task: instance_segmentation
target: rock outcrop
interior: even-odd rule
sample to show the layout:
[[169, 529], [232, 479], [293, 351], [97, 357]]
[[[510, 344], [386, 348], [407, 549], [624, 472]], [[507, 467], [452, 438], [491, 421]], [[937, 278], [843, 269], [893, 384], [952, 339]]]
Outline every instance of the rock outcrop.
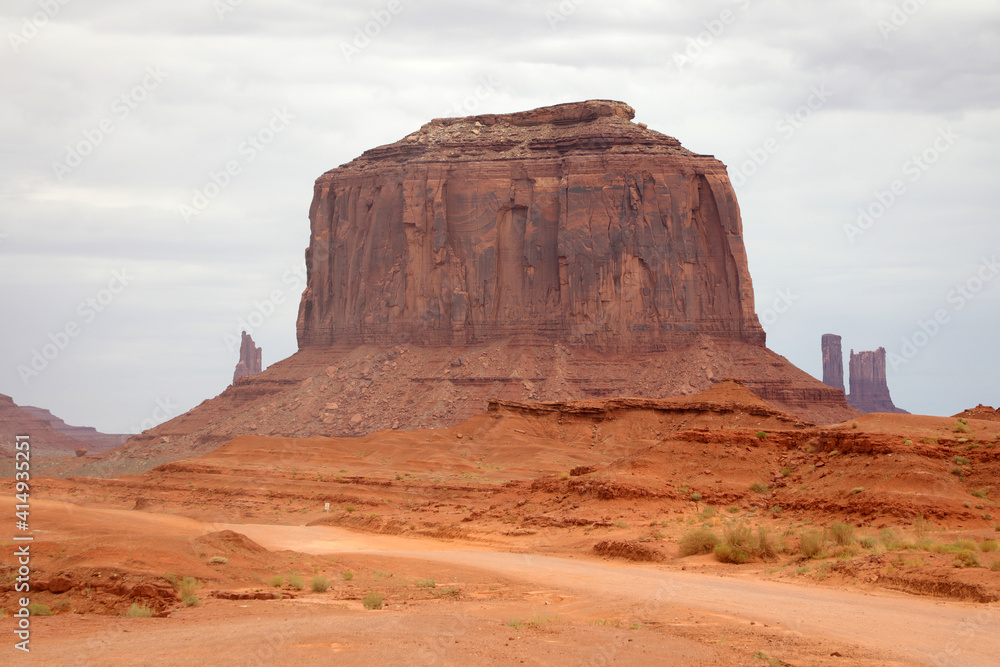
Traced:
[[954, 416], [955, 418], [976, 419], [992, 421], [1000, 421], [1000, 408], [995, 409], [990, 406], [980, 404], [975, 407], [964, 411]]
[[70, 426], [47, 410], [38, 408], [17, 406], [11, 397], [0, 394], [0, 444], [10, 449], [17, 435], [30, 435], [31, 453], [38, 456], [73, 456], [77, 447], [85, 446], [94, 452], [103, 452], [120, 445], [127, 439], [128, 435], [112, 435], [100, 433], [92, 428]]
[[22, 406], [22, 410], [36, 418], [46, 422], [57, 431], [83, 444], [92, 453], [100, 453], [121, 445], [131, 436], [127, 434], [108, 434], [102, 433], [91, 427], [72, 426], [46, 409], [30, 406]]
[[888, 389], [886, 375], [886, 352], [883, 347], [873, 351], [864, 351], [856, 353], [852, 350], [850, 354], [849, 371], [850, 393], [847, 398], [849, 404], [856, 409], [866, 413], [872, 412], [910, 414], [894, 406]]
[[823, 383], [845, 393], [842, 345], [842, 337], [834, 334], [823, 334], [822, 341]]
[[312, 232], [306, 259], [309, 276], [297, 323], [300, 348], [343, 344], [461, 346], [511, 339], [524, 344], [561, 344], [594, 350], [636, 353], [675, 349], [704, 334], [764, 345], [764, 334], [755, 313], [739, 209], [723, 163], [687, 150], [675, 139], [632, 122], [634, 110], [622, 102], [592, 101], [511, 114], [435, 120], [397, 143], [375, 149], [317, 179], [310, 215]]
[[235, 384], [240, 380], [256, 375], [262, 372], [262, 349], [255, 346], [253, 339], [246, 331], [243, 331], [241, 340], [240, 357], [234, 372], [233, 384]]
[[590, 101], [510, 114], [435, 120], [396, 143], [371, 150], [317, 179], [310, 213], [311, 236], [305, 259], [308, 277], [297, 320], [299, 352], [258, 375], [242, 379], [212, 401], [132, 439], [111, 456], [186, 456], [211, 449], [241, 434], [294, 436], [359, 435], [379, 430], [448, 427], [483, 411], [489, 400], [556, 401], [623, 396], [658, 398], [692, 394], [730, 376], [776, 407], [815, 424], [838, 422], [859, 414], [847, 405], [843, 392], [824, 385], [765, 347], [765, 335], [756, 317], [738, 204], [722, 162], [690, 151], [673, 138], [632, 122], [634, 111], [622, 102]]

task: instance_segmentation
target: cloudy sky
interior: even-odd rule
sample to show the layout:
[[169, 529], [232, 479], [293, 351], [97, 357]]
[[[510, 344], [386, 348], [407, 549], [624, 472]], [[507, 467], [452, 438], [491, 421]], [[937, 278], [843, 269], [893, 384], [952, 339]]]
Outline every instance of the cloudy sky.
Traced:
[[0, 390], [22, 404], [45, 406], [71, 423], [128, 433], [190, 408], [228, 386], [237, 357], [229, 342], [249, 320], [267, 366], [292, 354], [313, 180], [371, 147], [396, 141], [434, 117], [514, 111], [591, 98], [626, 100], [644, 123], [728, 164], [741, 205], [758, 309], [772, 349], [819, 377], [821, 334], [840, 333], [846, 350], [888, 349], [889, 385], [897, 405], [914, 412], [948, 415], [981, 402], [1000, 404], [998, 326], [1000, 322], [1000, 187], [1000, 5], [992, 0], [812, 0], [566, 0], [559, 2], [512, 0], [410, 0], [341, 2], [252, 0], [110, 1], [92, 0], [9, 0], [1, 5], [0, 120]]

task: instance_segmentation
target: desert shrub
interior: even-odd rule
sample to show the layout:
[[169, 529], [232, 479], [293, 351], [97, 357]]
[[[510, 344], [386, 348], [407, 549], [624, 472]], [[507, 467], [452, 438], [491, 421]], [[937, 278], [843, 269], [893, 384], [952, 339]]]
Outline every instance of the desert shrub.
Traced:
[[903, 445], [908, 446], [912, 445], [913, 443], [911, 439], [904, 439], [903, 444]]
[[710, 506], [706, 506], [699, 515], [703, 520], [707, 520], [715, 517], [718, 513], [714, 507]]
[[761, 440], [765, 440], [768, 436], [767, 432], [762, 430], [756, 433], [756, 437]]
[[416, 587], [429, 588], [435, 588], [437, 583], [432, 579], [427, 579], [423, 580], [418, 580], [415, 584]]
[[954, 475], [958, 477], [959, 477], [963, 476], [964, 472], [964, 471], [961, 467], [957, 467], [957, 466], [952, 468], [950, 472]]
[[270, 585], [274, 587], [280, 587], [284, 585], [284, 577], [280, 575], [274, 575], [269, 581]]
[[153, 613], [153, 609], [137, 602], [134, 602], [125, 613], [125, 617], [144, 618], [152, 617]]
[[974, 552], [978, 550], [978, 546], [974, 540], [968, 539], [963, 539], [955, 541], [954, 546], [961, 550], [966, 550]]
[[383, 601], [384, 599], [382, 594], [374, 592], [368, 592], [363, 599], [363, 604], [366, 610], [379, 610], [383, 608]]
[[51, 608], [47, 605], [39, 603], [30, 603], [27, 607], [30, 616], [48, 616], [53, 615]]
[[862, 548], [870, 550], [876, 548], [879, 544], [879, 540], [873, 536], [867, 535], [860, 538], [859, 543]]
[[987, 553], [994, 552], [998, 551], [998, 542], [991, 540], [987, 540], [979, 544], [980, 551]]
[[220, 556], [214, 556], [209, 560], [209, 564], [226, 564], [228, 561], [226, 557]]
[[825, 544], [825, 534], [821, 531], [814, 530], [801, 533], [799, 539], [799, 550], [802, 555], [808, 558], [815, 558], [822, 552]]
[[954, 464], [961, 466], [967, 465], [971, 462], [967, 457], [957, 455], [953, 458]]
[[755, 482], [750, 486], [750, 490], [755, 493], [762, 494], [767, 493], [770, 489], [768, 485], [764, 483], [760, 482]]
[[978, 489], [980, 490], [975, 490], [970, 493], [977, 498], [983, 499], [987, 499], [989, 493], [989, 489]]
[[711, 553], [715, 547], [719, 543], [719, 539], [712, 531], [705, 529], [700, 529], [684, 535], [679, 544], [680, 549], [679, 554], [682, 557], [698, 554], [704, 554]]
[[970, 429], [966, 423], [959, 421], [954, 425], [953, 431], [957, 433], [969, 433]]
[[345, 511], [349, 513], [356, 511], [356, 507], [352, 505], [349, 504], [344, 507]]
[[914, 520], [913, 525], [914, 530], [918, 539], [923, 539], [931, 529], [931, 524], [922, 515], [918, 515]]
[[193, 577], [188, 576], [179, 581], [177, 587], [177, 591], [182, 600], [194, 596], [201, 587], [201, 585], [199, 581]]
[[830, 525], [830, 535], [835, 543], [842, 546], [850, 544], [855, 541], [855, 529], [853, 525], [837, 521]]
[[289, 576], [288, 581], [289, 586], [296, 590], [302, 590], [304, 587], [304, 582], [303, 577], [296, 573]]
[[724, 528], [723, 541], [715, 546], [713, 553], [718, 561], [732, 563], [744, 563], [754, 558], [767, 559], [775, 557], [780, 550], [769, 533], [763, 526], [758, 527], [756, 534], [747, 524], [729, 524]]
[[1000, 558], [997, 558], [992, 562], [990, 566], [990, 570], [994, 572], [1000, 572]]
[[850, 490], [849, 495], [856, 495], [861, 493], [865, 490], [864, 487], [855, 487]]
[[954, 567], [971, 567], [978, 568], [982, 566], [977, 557], [976, 554], [969, 550], [960, 550], [955, 556], [953, 563]]
[[628, 528], [628, 524], [624, 520], [620, 519], [614, 521], [612, 525], [617, 528], [622, 529]]
[[780, 473], [783, 477], [787, 477], [791, 475], [794, 471], [794, 469], [790, 467], [786, 467], [781, 469]]
[[346, 581], [349, 581], [353, 579], [354, 575], [352, 572], [346, 571], [342, 573], [342, 579]]
[[313, 592], [320, 593], [326, 592], [330, 586], [330, 581], [326, 576], [316, 575], [311, 582], [311, 589]]
[[[726, 511], [729, 513], [733, 514], [737, 513], [741, 510], [738, 506], [734, 505], [731, 505], [727, 507]], [[1000, 527], [998, 527], [998, 530], [1000, 530]]]
[[695, 493], [691, 493], [690, 497], [692, 501], [697, 502], [701, 501], [703, 497], [701, 493], [693, 492]]
[[190, 607], [195, 607], [200, 606], [201, 603], [200, 598], [196, 595], [193, 594], [183, 597], [182, 602], [185, 606]]

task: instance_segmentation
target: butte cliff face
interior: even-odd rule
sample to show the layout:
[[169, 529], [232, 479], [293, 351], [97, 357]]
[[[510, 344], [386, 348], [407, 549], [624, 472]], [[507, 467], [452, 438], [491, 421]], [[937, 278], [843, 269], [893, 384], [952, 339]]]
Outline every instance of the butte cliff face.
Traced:
[[845, 391], [843, 365], [842, 340], [841, 336], [833, 334], [823, 334], [822, 341], [823, 383], [844, 392]]
[[634, 111], [622, 102], [590, 101], [510, 114], [434, 120], [396, 143], [371, 150], [317, 179], [310, 213], [311, 236], [306, 255], [308, 279], [296, 324], [300, 351], [257, 375], [240, 380], [217, 398], [136, 437], [111, 455], [177, 458], [212, 449], [236, 435], [359, 435], [380, 430], [448, 427], [483, 411], [490, 400], [556, 401], [623, 396], [658, 398], [696, 393], [729, 376], [778, 408], [814, 423], [839, 422], [857, 415], [838, 390], [823, 384], [768, 349], [755, 312], [737, 201], [722, 162], [684, 149], [677, 140], [632, 122]]
[[894, 406], [888, 389], [886, 375], [886, 352], [883, 347], [873, 351], [864, 351], [856, 353], [852, 350], [850, 354], [849, 371], [850, 393], [847, 398], [849, 404], [856, 409], [868, 413], [876, 412], [910, 414]]
[[675, 139], [633, 123], [634, 110], [622, 102], [592, 101], [511, 114], [435, 120], [398, 142], [371, 151], [318, 179], [310, 212], [312, 234], [307, 256], [308, 286], [301, 303], [298, 330], [299, 348], [365, 344], [474, 345], [509, 338], [525, 344], [561, 343], [593, 350], [644, 352], [675, 349], [701, 334], [764, 345], [764, 335], [755, 314], [739, 209], [723, 163], [687, 150]]

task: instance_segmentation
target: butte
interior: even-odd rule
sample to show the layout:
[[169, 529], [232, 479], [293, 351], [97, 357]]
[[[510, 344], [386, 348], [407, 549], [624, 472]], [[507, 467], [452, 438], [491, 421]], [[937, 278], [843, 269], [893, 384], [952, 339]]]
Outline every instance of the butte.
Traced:
[[307, 436], [358, 435], [383, 430], [447, 427], [485, 410], [488, 400], [553, 401], [609, 397], [666, 397], [691, 394], [730, 376], [776, 407], [815, 424], [838, 422], [858, 414], [847, 405], [843, 392], [823, 384], [768, 348], [756, 313], [737, 198], [722, 161], [686, 150], [676, 139], [633, 122], [634, 110], [623, 102], [595, 100], [514, 113], [433, 120], [396, 143], [376, 148], [317, 178], [310, 213], [311, 237], [305, 256], [308, 278], [297, 319], [298, 352], [257, 375], [238, 380], [215, 399], [134, 438], [111, 455], [176, 458], [210, 450], [238, 435]]

